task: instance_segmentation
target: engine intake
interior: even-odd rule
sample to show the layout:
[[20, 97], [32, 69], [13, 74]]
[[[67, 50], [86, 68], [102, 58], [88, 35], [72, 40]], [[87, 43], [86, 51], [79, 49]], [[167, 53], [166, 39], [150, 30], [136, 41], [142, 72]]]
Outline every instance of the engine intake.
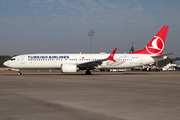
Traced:
[[69, 64], [61, 64], [61, 72], [64, 73], [73, 72], [77, 72], [77, 65]]

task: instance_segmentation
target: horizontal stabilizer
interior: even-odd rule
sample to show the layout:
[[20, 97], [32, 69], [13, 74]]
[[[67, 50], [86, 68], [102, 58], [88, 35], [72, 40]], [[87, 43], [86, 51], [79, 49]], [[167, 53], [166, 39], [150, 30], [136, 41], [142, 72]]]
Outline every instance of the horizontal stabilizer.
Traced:
[[175, 54], [175, 51], [174, 53], [170, 53], [161, 55], [151, 56], [153, 58], [160, 58], [165, 56], [169, 56], [170, 55]]

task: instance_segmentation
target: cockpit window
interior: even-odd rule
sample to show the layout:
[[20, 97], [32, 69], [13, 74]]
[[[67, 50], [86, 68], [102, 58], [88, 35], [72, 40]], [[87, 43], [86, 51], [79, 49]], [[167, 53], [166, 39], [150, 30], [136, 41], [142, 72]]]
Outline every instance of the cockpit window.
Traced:
[[9, 59], [12, 60], [12, 61], [16, 59], [14, 58]]

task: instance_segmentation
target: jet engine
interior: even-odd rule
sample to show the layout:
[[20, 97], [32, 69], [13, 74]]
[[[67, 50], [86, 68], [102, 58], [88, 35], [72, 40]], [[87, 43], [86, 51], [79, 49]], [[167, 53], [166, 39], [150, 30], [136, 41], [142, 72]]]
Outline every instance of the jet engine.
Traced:
[[61, 72], [64, 73], [73, 72], [77, 72], [77, 65], [71, 64], [61, 64]]

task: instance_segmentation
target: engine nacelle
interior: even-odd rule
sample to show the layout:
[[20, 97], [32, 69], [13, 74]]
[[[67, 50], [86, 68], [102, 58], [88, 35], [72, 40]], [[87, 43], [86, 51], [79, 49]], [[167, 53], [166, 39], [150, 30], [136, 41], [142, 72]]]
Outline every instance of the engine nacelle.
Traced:
[[77, 65], [69, 64], [61, 64], [61, 72], [64, 73], [73, 72], [77, 72]]

